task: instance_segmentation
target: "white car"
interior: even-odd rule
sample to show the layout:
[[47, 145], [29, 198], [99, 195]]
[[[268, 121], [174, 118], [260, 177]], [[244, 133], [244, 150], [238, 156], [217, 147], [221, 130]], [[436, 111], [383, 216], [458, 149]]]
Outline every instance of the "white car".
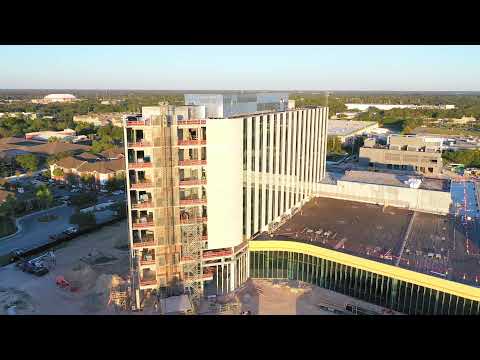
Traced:
[[108, 191], [104, 189], [101, 189], [100, 192], [103, 193], [108, 193]]
[[125, 191], [119, 190], [112, 192], [113, 195], [122, 195], [124, 192]]

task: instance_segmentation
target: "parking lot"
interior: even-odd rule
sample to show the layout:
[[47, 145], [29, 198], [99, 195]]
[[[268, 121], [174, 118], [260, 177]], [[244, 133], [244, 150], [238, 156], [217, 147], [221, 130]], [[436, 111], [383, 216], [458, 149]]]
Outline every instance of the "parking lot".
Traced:
[[[74, 214], [76, 209], [65, 201], [62, 205], [43, 211], [30, 214], [19, 219], [17, 233], [13, 236], [8, 237], [0, 240], [0, 256], [7, 254], [14, 249], [19, 248], [24, 248], [28, 249], [42, 245], [48, 242], [51, 235], [59, 234], [71, 226], [70, 221], [70, 216]], [[83, 194], [91, 191], [76, 187], [72, 188], [53, 181], [49, 182], [45, 179], [38, 176], [30, 177], [24, 177], [20, 178], [15, 181], [19, 186], [24, 186], [35, 181], [41, 181], [47, 185], [51, 191], [55, 199], [60, 200], [68, 200], [72, 195], [79, 194]], [[126, 196], [124, 192], [114, 194], [96, 191], [97, 197], [97, 204], [111, 202], [113, 203], [125, 200]], [[97, 223], [107, 222], [115, 216], [114, 212], [109, 210], [96, 212]], [[42, 222], [38, 220], [49, 215], [52, 220], [47, 222]]]

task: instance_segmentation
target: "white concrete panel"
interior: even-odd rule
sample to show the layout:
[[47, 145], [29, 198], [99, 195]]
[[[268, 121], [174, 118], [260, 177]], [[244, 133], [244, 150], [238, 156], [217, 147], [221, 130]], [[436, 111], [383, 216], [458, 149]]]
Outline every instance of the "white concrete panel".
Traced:
[[243, 168], [242, 155], [242, 128], [243, 120], [240, 118], [227, 121], [211, 120], [207, 121], [207, 168], [208, 180], [207, 184], [208, 238], [208, 244], [210, 249], [237, 246], [242, 242], [242, 228], [243, 208], [242, 191], [243, 183], [242, 172]]

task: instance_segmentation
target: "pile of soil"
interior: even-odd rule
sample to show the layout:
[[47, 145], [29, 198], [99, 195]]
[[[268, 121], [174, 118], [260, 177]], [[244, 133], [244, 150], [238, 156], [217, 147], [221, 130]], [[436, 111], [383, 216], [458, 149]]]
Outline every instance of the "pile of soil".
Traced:
[[89, 290], [95, 286], [98, 275], [89, 265], [82, 262], [80, 262], [64, 275], [65, 279], [70, 283], [72, 287], [78, 288], [82, 290]]
[[83, 311], [91, 313], [99, 312], [99, 311], [107, 309], [111, 289], [120, 287], [124, 285], [125, 281], [119, 275], [101, 274], [96, 280], [95, 284], [90, 293], [86, 296], [84, 305], [83, 307]]

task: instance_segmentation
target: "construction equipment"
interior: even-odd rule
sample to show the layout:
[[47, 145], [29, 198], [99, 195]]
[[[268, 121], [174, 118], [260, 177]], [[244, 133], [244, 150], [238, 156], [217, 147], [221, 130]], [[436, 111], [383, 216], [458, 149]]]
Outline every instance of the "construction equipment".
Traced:
[[191, 302], [196, 309], [202, 296], [202, 224], [193, 224], [183, 228], [184, 240], [182, 244], [182, 258], [189, 259], [183, 263], [184, 281], [184, 286], [185, 292], [189, 297]]
[[116, 309], [126, 310], [128, 309], [129, 297], [128, 291], [126, 289], [122, 289], [112, 288], [110, 292], [110, 296], [109, 298], [108, 305], [114, 304], [115, 308]]

